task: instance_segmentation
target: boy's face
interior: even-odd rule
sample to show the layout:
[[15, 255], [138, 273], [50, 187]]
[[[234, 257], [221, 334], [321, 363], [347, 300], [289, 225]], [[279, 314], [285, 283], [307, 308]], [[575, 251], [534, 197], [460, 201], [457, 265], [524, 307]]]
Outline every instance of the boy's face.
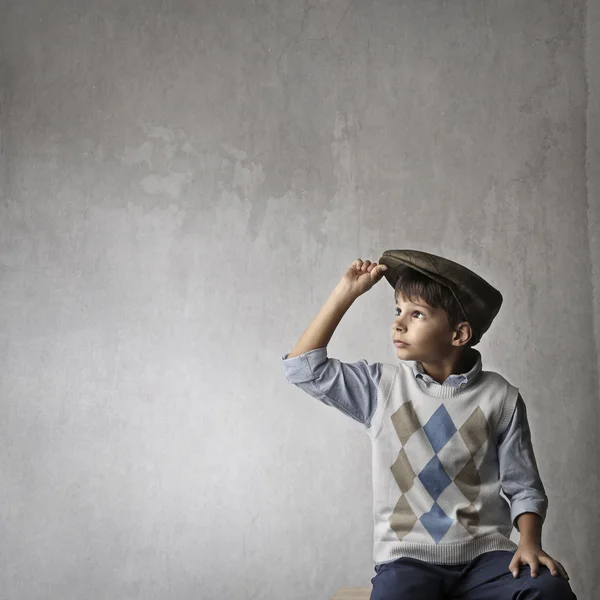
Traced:
[[395, 319], [392, 328], [392, 339], [404, 341], [407, 345], [395, 345], [398, 358], [405, 360], [412, 360], [433, 363], [443, 360], [458, 348], [451, 342], [459, 336], [450, 329], [446, 312], [441, 308], [433, 308], [422, 300], [418, 299], [413, 303], [398, 292], [396, 296]]

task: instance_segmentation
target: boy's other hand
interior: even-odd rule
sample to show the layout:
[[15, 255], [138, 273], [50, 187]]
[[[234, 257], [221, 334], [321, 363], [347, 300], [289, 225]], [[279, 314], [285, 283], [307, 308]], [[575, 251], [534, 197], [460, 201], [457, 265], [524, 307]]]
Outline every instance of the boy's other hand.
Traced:
[[339, 285], [349, 293], [357, 297], [369, 290], [382, 278], [385, 270], [387, 270], [387, 266], [374, 263], [368, 260], [364, 261], [360, 258], [352, 262], [348, 268], [340, 281]]
[[519, 571], [521, 565], [529, 565], [530, 569], [531, 577], [536, 578], [539, 573], [540, 564], [545, 565], [550, 571], [553, 576], [558, 576], [568, 580], [570, 579], [561, 563], [549, 556], [539, 545], [531, 544], [522, 544], [520, 543], [509, 565], [509, 569], [513, 575], [514, 579], [518, 577]]

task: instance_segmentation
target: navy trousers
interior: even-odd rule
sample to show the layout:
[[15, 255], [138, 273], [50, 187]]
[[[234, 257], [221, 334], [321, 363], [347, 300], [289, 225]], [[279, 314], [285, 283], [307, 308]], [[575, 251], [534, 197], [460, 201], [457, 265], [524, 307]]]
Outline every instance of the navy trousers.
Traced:
[[370, 600], [550, 600], [577, 600], [568, 581], [559, 575], [553, 576], [546, 565], [539, 564], [538, 576], [532, 579], [529, 565], [520, 565], [518, 578], [514, 578], [508, 567], [514, 554], [510, 551], [491, 551], [482, 554], [470, 562], [454, 565], [436, 564], [405, 557], [383, 564], [375, 566], [376, 575], [371, 579], [373, 585]]

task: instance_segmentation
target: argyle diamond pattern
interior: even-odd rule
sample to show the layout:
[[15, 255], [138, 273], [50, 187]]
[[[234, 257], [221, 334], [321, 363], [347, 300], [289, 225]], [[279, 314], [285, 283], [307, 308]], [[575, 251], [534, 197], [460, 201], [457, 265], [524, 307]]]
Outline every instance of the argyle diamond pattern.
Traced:
[[[450, 528], [457, 522], [468, 532], [472, 533], [479, 523], [479, 515], [473, 503], [477, 498], [481, 481], [474, 457], [489, 437], [490, 427], [483, 412], [478, 406], [458, 429], [443, 403], [422, 426], [411, 402], [405, 402], [390, 417], [401, 445], [396, 459], [390, 467], [394, 478], [401, 492], [401, 496], [389, 518], [391, 526], [400, 541], [410, 533], [418, 520], [437, 544], [442, 540]], [[448, 514], [456, 513], [456, 520]]]

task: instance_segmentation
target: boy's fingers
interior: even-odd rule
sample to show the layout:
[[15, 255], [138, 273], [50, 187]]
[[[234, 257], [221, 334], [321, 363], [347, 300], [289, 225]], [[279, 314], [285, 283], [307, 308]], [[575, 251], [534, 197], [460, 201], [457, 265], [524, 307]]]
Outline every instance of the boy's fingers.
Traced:
[[378, 278], [382, 278], [383, 277], [383, 273], [386, 269], [387, 267], [384, 265], [377, 265], [373, 270]]
[[380, 265], [372, 264], [367, 268], [367, 271], [370, 273], [380, 273], [381, 271]]
[[553, 576], [558, 576], [562, 577], [568, 581], [569, 578], [563, 566], [559, 561], [548, 558], [539, 560], [548, 567], [550, 571]]
[[549, 560], [546, 563], [546, 565], [550, 571], [553, 576], [558, 576], [560, 573], [559, 567], [557, 561]]

